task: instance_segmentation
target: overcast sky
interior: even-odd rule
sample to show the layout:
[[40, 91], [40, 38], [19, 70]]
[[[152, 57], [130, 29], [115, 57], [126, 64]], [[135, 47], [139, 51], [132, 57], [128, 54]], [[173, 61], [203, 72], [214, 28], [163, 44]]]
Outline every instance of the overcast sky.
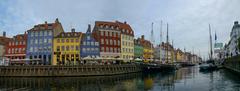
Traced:
[[87, 24], [91, 24], [93, 27], [95, 21], [127, 21], [135, 31], [135, 37], [140, 37], [143, 33], [147, 39], [150, 39], [151, 23], [154, 22], [154, 35], [156, 42], [156, 44], [159, 43], [160, 27], [160, 21], [163, 20], [163, 30], [164, 42], [166, 39], [166, 23], [170, 24], [169, 25], [169, 32], [170, 40], [174, 42], [174, 46], [183, 50], [185, 46], [187, 51], [192, 51], [194, 48], [194, 53], [200, 54], [206, 56], [208, 52], [209, 39], [208, 28], [208, 24], [211, 24], [214, 36], [215, 30], [218, 38], [218, 42], [222, 42], [224, 43], [228, 42], [231, 29], [235, 20], [240, 20], [240, 13], [239, 8], [240, 0], [0, 0], [0, 32], [7, 31], [7, 36], [12, 36], [21, 33], [31, 28], [36, 24], [40, 23], [44, 23], [44, 21], [53, 22], [57, 17], [63, 25], [65, 31], [70, 31], [71, 26], [72, 27], [76, 28], [76, 31], [85, 32], [87, 28]]

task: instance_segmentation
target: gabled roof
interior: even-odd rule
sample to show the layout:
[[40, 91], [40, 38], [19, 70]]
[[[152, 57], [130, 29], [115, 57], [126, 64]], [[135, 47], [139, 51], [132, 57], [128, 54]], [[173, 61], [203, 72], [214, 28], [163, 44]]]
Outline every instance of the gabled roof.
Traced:
[[8, 42], [12, 39], [7, 37], [1, 36], [0, 37], [0, 45], [4, 45], [8, 44]]
[[99, 27], [98, 28], [102, 26], [105, 27], [105, 26], [109, 26], [109, 28], [113, 27], [113, 29], [118, 30], [120, 30], [123, 34], [132, 35], [133, 36], [134, 35], [134, 31], [132, 29], [130, 25], [125, 22], [124, 23], [117, 21], [113, 22], [101, 21], [96, 21], [95, 23], [95, 27]]

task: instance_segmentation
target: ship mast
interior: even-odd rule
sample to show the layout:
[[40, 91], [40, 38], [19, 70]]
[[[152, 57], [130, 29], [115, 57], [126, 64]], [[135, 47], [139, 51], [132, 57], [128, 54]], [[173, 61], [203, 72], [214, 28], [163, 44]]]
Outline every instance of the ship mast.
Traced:
[[209, 23], [209, 29], [210, 41], [210, 60], [212, 60], [213, 51], [212, 50], [212, 40], [211, 31], [211, 27]]
[[159, 49], [159, 56], [160, 54], [159, 58], [160, 62], [162, 62], [161, 58], [162, 60], [161, 55], [161, 49], [162, 37], [162, 22], [161, 20], [160, 31], [160, 42], [159, 47], [160, 51]]
[[167, 55], [166, 54], [167, 58], [166, 56], [167, 60], [167, 64], [169, 62], [168, 59], [168, 52], [169, 42], [168, 29], [168, 22], [167, 25], [167, 32], [166, 41], [167, 47], [166, 45], [167, 49], [166, 47], [167, 53], [166, 51]]

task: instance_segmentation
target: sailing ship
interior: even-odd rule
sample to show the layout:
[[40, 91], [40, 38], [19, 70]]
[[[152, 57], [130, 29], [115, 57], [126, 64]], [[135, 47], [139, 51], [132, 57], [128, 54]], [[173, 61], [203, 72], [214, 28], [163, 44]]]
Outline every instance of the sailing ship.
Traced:
[[209, 60], [207, 60], [205, 64], [200, 65], [200, 71], [211, 71], [217, 69], [217, 67], [214, 60], [212, 56], [213, 55], [212, 46], [212, 41], [211, 28], [210, 23], [209, 26], [209, 34], [210, 42], [209, 40], [210, 44], [210, 49]]

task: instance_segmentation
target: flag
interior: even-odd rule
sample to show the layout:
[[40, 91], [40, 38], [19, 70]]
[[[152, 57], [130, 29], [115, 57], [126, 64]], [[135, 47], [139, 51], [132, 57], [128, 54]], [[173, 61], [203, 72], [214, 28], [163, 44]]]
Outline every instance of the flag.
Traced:
[[217, 36], [215, 31], [215, 40], [217, 40]]

